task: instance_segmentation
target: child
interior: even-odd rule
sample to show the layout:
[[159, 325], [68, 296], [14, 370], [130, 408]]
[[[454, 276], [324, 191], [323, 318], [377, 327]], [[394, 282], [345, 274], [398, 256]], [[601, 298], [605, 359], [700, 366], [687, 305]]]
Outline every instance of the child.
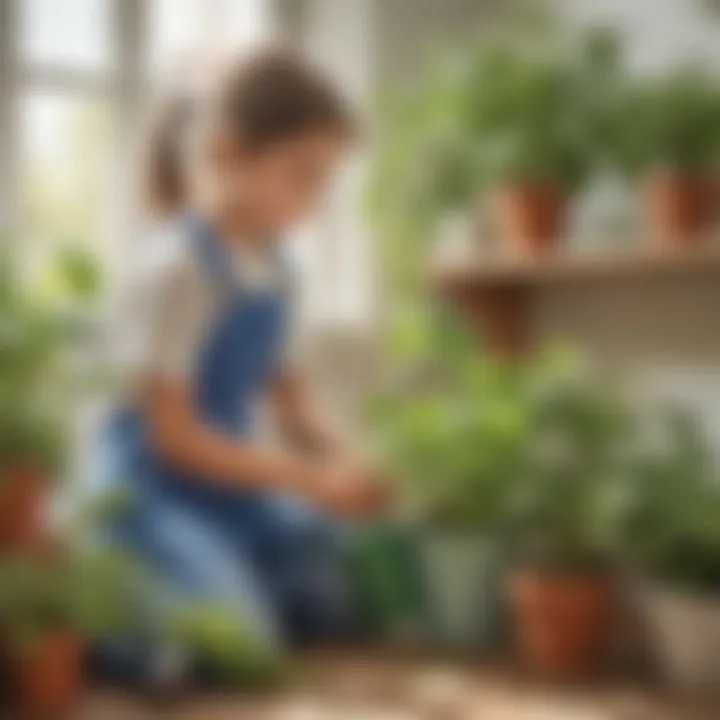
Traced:
[[[293, 300], [286, 268], [279, 252], [279, 236], [313, 209], [352, 137], [352, 120], [335, 91], [293, 55], [267, 52], [225, 70], [213, 87], [193, 99], [177, 100], [152, 137], [145, 180], [151, 209], [161, 220], [160, 229], [142, 244], [123, 307], [123, 321], [118, 332], [118, 358], [130, 377], [127, 390], [108, 427], [104, 457], [116, 482], [132, 489], [133, 509], [117, 529], [119, 540], [150, 568], [164, 609], [207, 602], [231, 608], [258, 638], [273, 645], [283, 638], [318, 639], [339, 631], [347, 623], [348, 603], [334, 554], [334, 536], [325, 517], [364, 514], [378, 499], [376, 488], [350, 460], [286, 361], [287, 316]], [[297, 451], [263, 447], [253, 434], [257, 405], [267, 399], [281, 428], [296, 441]]]

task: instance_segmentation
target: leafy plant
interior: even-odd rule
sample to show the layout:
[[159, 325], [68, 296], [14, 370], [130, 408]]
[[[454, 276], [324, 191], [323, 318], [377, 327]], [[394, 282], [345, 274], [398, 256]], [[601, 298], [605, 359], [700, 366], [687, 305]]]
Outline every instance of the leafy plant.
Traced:
[[107, 492], [77, 508], [70, 518], [67, 527], [69, 542], [33, 555], [10, 555], [0, 559], [0, 619], [5, 637], [17, 653], [29, 651], [48, 634], [56, 630], [75, 631], [79, 637], [89, 640], [134, 629], [136, 618], [128, 593], [130, 586], [145, 581], [137, 565], [129, 556], [119, 552], [102, 549], [81, 551], [73, 543], [78, 540], [85, 546], [88, 536], [94, 534], [112, 518], [124, 512], [132, 499], [123, 492]]
[[614, 128], [608, 139], [610, 152], [618, 166], [626, 172], [634, 173], [656, 168], [665, 168], [687, 172], [705, 171], [712, 168], [717, 161], [720, 148], [720, 131], [716, 120], [720, 111], [720, 85], [716, 76], [703, 66], [686, 64], [657, 77], [627, 82], [617, 101]]
[[590, 168], [588, 120], [584, 107], [586, 71], [595, 66], [588, 47], [581, 45], [571, 53], [556, 32], [539, 30], [531, 25], [520, 27], [518, 31], [487, 40], [476, 47], [470, 71], [465, 112], [476, 187], [494, 187], [528, 182], [546, 184], [570, 191], [585, 178]]
[[[60, 462], [65, 441], [64, 430], [69, 391], [73, 388], [65, 351], [73, 333], [74, 319], [66, 313], [57, 309], [56, 304], [45, 301], [23, 281], [14, 254], [7, 252], [0, 263], [0, 461], [5, 467], [20, 462], [29, 462], [48, 470], [55, 469]], [[72, 296], [88, 298], [91, 292], [91, 262], [88, 257], [68, 250], [62, 252], [57, 264], [58, 278], [67, 278], [67, 288], [72, 290]]]
[[388, 359], [389, 380], [396, 388], [398, 384], [403, 388], [429, 382], [457, 382], [476, 362], [479, 348], [477, 334], [449, 308], [430, 299], [424, 298], [397, 304], [391, 311], [385, 340]]
[[1, 588], [0, 593], [0, 615], [5, 633], [13, 648], [18, 652], [31, 651], [36, 643], [55, 630], [74, 630], [82, 637], [89, 639], [108, 632], [122, 632], [130, 621], [124, 592], [130, 567], [129, 561], [122, 554], [98, 553], [74, 557], [45, 559], [31, 558], [7, 558], [0, 565]]
[[528, 367], [523, 390], [526, 439], [523, 448], [523, 474], [517, 475], [517, 482], [507, 488], [507, 524], [510, 542], [521, 559], [566, 569], [584, 568], [606, 559], [610, 551], [615, 527], [614, 484], [625, 467], [632, 436], [630, 415], [619, 397], [579, 363], [562, 354], [550, 354], [534, 359]]
[[474, 182], [469, 158], [463, 107], [466, 90], [466, 59], [450, 54], [437, 58], [426, 70], [420, 83], [411, 88], [395, 92], [384, 108], [384, 122], [366, 192], [366, 202], [370, 216], [381, 240], [379, 247], [383, 267], [394, 285], [414, 284], [424, 261], [422, 250], [430, 240], [440, 217], [447, 212], [465, 206], [472, 194]]
[[501, 505], [505, 486], [518, 473], [525, 430], [516, 368], [502, 361], [483, 357], [474, 347], [469, 354], [460, 352], [450, 364], [430, 366], [405, 385], [395, 383], [392, 389], [376, 401], [371, 418], [376, 450], [387, 468], [399, 478], [408, 496], [423, 516], [433, 524], [453, 529], [474, 529], [491, 532], [497, 529], [501, 519]]
[[282, 672], [279, 656], [275, 650], [262, 644], [254, 634], [251, 628], [244, 625], [233, 610], [216, 603], [208, 602], [189, 605], [175, 612], [169, 622], [166, 632], [167, 639], [178, 644], [192, 653], [193, 657], [219, 681], [244, 686], [255, 686], [272, 684], [278, 680]]
[[705, 592], [720, 592], [720, 477], [717, 471], [717, 458], [698, 422], [685, 412], [675, 411], [667, 419], [657, 448], [645, 450], [634, 462], [631, 479], [619, 496], [619, 504], [622, 509], [619, 537], [620, 550], [623, 556], [647, 577], [681, 588]]
[[441, 216], [454, 211], [471, 212], [474, 201], [484, 189], [520, 182], [546, 183], [570, 191], [584, 180], [602, 152], [600, 144], [609, 132], [608, 99], [615, 92], [621, 57], [618, 40], [606, 30], [596, 29], [579, 37], [568, 36], [545, 14], [528, 12], [494, 28], [470, 46], [445, 51], [426, 69], [417, 85], [397, 95], [385, 113], [384, 125], [368, 190], [369, 208], [382, 240], [381, 250], [392, 281], [401, 285], [416, 279], [424, 257], [423, 248], [432, 238]]

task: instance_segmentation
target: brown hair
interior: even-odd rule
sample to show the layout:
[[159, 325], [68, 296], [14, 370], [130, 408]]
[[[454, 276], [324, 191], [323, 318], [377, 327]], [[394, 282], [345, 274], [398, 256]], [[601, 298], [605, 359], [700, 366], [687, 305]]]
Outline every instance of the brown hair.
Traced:
[[[312, 132], [326, 130], [349, 136], [354, 132], [355, 124], [346, 103], [330, 82], [296, 54], [282, 49], [259, 53], [248, 59], [234, 63], [221, 74], [214, 92], [209, 94], [211, 110], [230, 127], [248, 147], [261, 150], [271, 144]], [[165, 99], [151, 125], [143, 163], [142, 203], [150, 212], [162, 214], [176, 210], [184, 200], [182, 164], [182, 142], [188, 125], [198, 108], [197, 98], [187, 94], [176, 94]]]

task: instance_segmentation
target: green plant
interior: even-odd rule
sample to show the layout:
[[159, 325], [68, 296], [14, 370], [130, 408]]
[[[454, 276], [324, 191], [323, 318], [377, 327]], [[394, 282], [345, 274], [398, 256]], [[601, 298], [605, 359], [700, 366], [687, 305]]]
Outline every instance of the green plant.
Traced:
[[420, 313], [416, 322], [400, 329], [405, 377], [393, 376], [389, 390], [377, 400], [370, 418], [376, 449], [388, 468], [403, 481], [403, 487], [437, 523], [455, 526], [487, 528], [501, 531], [520, 554], [559, 565], [583, 565], [609, 553], [615, 527], [613, 495], [616, 481], [626, 470], [634, 435], [634, 422], [622, 398], [570, 352], [547, 349], [522, 361], [507, 361], [483, 354], [447, 316], [439, 324], [447, 339], [439, 350], [424, 352], [441, 337], [431, 315]]
[[394, 92], [383, 108], [383, 124], [366, 191], [366, 202], [370, 217], [380, 236], [379, 250], [385, 271], [393, 283], [400, 286], [416, 281], [423, 259], [422, 249], [430, 241], [437, 222], [444, 213], [465, 206], [473, 192], [473, 179], [468, 158], [463, 111], [465, 88], [466, 60], [449, 54], [437, 58], [426, 70], [420, 83], [411, 88]]
[[121, 632], [130, 622], [124, 591], [131, 566], [127, 558], [119, 554], [97, 553], [77, 557], [29, 558], [6, 558], [0, 565], [1, 588], [0, 593], [0, 615], [5, 635], [14, 650], [20, 653], [29, 652], [46, 636], [56, 630], [71, 630], [89, 640], [109, 632]]
[[55, 413], [41, 411], [26, 405], [11, 407], [5, 406], [0, 409], [0, 462], [5, 469], [13, 469], [28, 464], [49, 473], [62, 465], [65, 454], [65, 428]]
[[469, 78], [465, 112], [476, 187], [494, 187], [519, 183], [549, 184], [562, 190], [572, 190], [585, 178], [590, 168], [588, 121], [584, 106], [586, 73], [594, 64], [585, 45], [580, 44], [574, 52], [568, 52], [562, 37], [528, 26], [512, 34], [489, 39], [478, 45], [474, 53]]
[[[20, 269], [13, 254], [5, 253], [0, 264], [0, 462], [5, 468], [20, 463], [30, 463], [50, 472], [59, 466], [65, 442], [66, 411], [73, 399], [70, 394], [74, 389], [66, 351], [74, 334], [75, 318], [64, 309], [59, 311], [56, 302], [45, 299], [21, 279]], [[97, 288], [97, 278], [93, 276], [91, 259], [77, 251], [63, 249], [54, 265], [58, 279], [63, 277], [69, 296], [87, 300]]]
[[619, 396], [579, 363], [563, 355], [548, 354], [531, 360], [524, 379], [523, 405], [526, 439], [523, 448], [523, 473], [516, 476], [517, 482], [507, 488], [506, 511], [510, 542], [521, 559], [563, 569], [586, 568], [609, 558], [615, 527], [614, 484], [625, 469], [633, 435], [631, 417]]
[[574, 189], [585, 178], [600, 155], [600, 143], [609, 131], [608, 99], [615, 91], [619, 69], [620, 48], [616, 38], [606, 30], [595, 29], [579, 37], [567, 35], [545, 14], [524, 14], [491, 29], [472, 45], [438, 54], [412, 89], [396, 92], [384, 115], [383, 129], [368, 189], [369, 208], [382, 242], [381, 247], [392, 282], [402, 284], [416, 277], [424, 261], [423, 247], [432, 239], [439, 219], [448, 212], [471, 210], [476, 197], [485, 189], [521, 182], [548, 183], [562, 191]]
[[682, 411], [673, 411], [667, 419], [656, 449], [643, 451], [634, 461], [630, 482], [625, 483], [617, 498], [622, 511], [619, 527], [619, 549], [622, 556], [646, 577], [685, 589], [707, 592], [720, 592], [720, 478], [718, 474], [716, 457], [697, 419]]
[[242, 686], [256, 686], [272, 684], [278, 681], [282, 673], [282, 664], [276, 649], [269, 647], [258, 640], [250, 627], [245, 625], [234, 610], [217, 603], [205, 602], [186, 606], [173, 613], [165, 631], [166, 639], [192, 653], [193, 658], [219, 682]]
[[475, 363], [479, 349], [477, 335], [468, 324], [459, 319], [451, 309], [430, 299], [424, 298], [397, 304], [390, 312], [384, 340], [386, 348], [390, 381], [403, 387], [421, 382], [459, 382]]
[[29, 652], [45, 637], [55, 631], [74, 631], [79, 637], [88, 641], [135, 629], [136, 619], [133, 606], [129, 601], [129, 589], [146, 581], [137, 564], [126, 554], [108, 549], [78, 550], [77, 543], [87, 546], [87, 538], [95, 535], [113, 518], [125, 512], [132, 500], [125, 492], [106, 492], [78, 507], [67, 521], [66, 529], [67, 543], [29, 555], [10, 555], [0, 559], [0, 622], [4, 636], [16, 652]]
[[[491, 532], [497, 529], [501, 519], [501, 506], [505, 487], [519, 471], [525, 432], [517, 369], [510, 364], [482, 356], [474, 347], [468, 353], [458, 348], [458, 352], [444, 357], [445, 363], [422, 367], [419, 373], [412, 372], [407, 383], [393, 382], [393, 388], [376, 400], [370, 420], [376, 451], [384, 465], [399, 479], [406, 494], [425, 519], [438, 526], [454, 529], [474, 529]], [[463, 337], [446, 329], [447, 337]]]
[[705, 171], [713, 168], [717, 161], [720, 148], [720, 131], [716, 120], [720, 111], [720, 85], [716, 76], [703, 66], [686, 64], [659, 76], [642, 80], [628, 81], [617, 97], [615, 119], [607, 138], [610, 155], [621, 169], [630, 174], [658, 168], [689, 172]]

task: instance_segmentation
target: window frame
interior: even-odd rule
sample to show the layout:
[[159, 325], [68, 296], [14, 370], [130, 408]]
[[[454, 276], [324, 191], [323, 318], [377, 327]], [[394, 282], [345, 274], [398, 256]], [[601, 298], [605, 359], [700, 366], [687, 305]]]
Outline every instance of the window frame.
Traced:
[[107, 21], [111, 32], [112, 56], [107, 69], [83, 69], [56, 63], [24, 62], [18, 42], [23, 0], [0, 0], [0, 231], [9, 236], [20, 231], [23, 223], [19, 193], [21, 180], [20, 133], [19, 105], [26, 92], [45, 91], [79, 97], [100, 97], [108, 100], [112, 119], [113, 134], [112, 151], [114, 167], [118, 168], [116, 185], [113, 189], [112, 223], [113, 233], [123, 234], [128, 231], [131, 220], [131, 212], [126, 180], [130, 171], [128, 162], [144, 93], [144, 69], [146, 52], [147, 10], [145, 0], [112, 0]]

